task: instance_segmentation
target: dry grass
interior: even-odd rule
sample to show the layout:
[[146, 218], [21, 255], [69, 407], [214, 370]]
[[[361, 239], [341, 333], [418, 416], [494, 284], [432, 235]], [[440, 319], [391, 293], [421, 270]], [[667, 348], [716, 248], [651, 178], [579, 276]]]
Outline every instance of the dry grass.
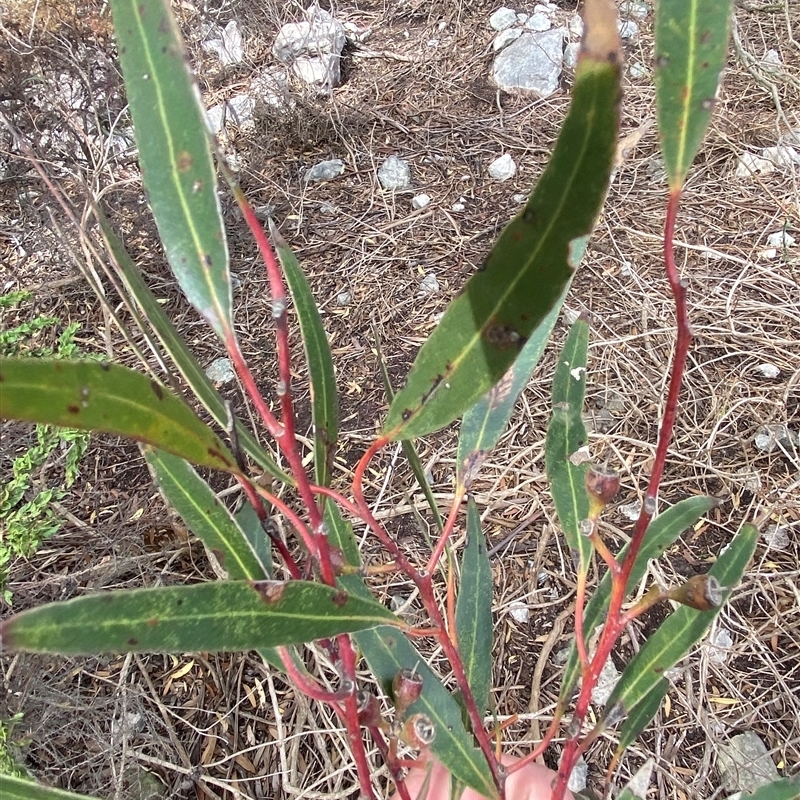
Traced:
[[[691, 175], [679, 220], [678, 255], [689, 284], [694, 340], [681, 413], [661, 496], [663, 505], [698, 492], [717, 496], [721, 504], [651, 569], [650, 578], [669, 583], [712, 561], [744, 520], [784, 527], [789, 545], [779, 550], [760, 542], [751, 571], [717, 621], [734, 639], [725, 661], [706, 643], [683, 662], [656, 723], [623, 761], [623, 777], [654, 754], [658, 798], [720, 797], [715, 749], [731, 732], [754, 729], [786, 773], [797, 772], [800, 753], [800, 456], [795, 450], [760, 454], [752, 440], [760, 424], [783, 422], [800, 427], [800, 265], [794, 252], [761, 258], [768, 233], [800, 227], [797, 168], [747, 180], [732, 177], [739, 153], [775, 144], [788, 129], [800, 127], [800, 7], [784, 1], [738, 8], [736, 45], [712, 128]], [[262, 118], [255, 132], [230, 131], [228, 146], [242, 159], [242, 183], [254, 205], [270, 204], [313, 284], [332, 343], [344, 402], [338, 479], [343, 485], [385, 410], [370, 326], [379, 329], [392, 375], [398, 384], [436, 318], [485, 253], [544, 166], [569, 100], [565, 90], [542, 102], [499, 96], [487, 83], [491, 37], [485, 21], [493, 6], [478, 2], [339, 6], [340, 17], [374, 29], [369, 51], [348, 50], [345, 84], [329, 102], [302, 96], [291, 114]], [[164, 782], [164, 797], [332, 798], [356, 796], [344, 736], [326, 710], [310, 705], [248, 654], [75, 660], [21, 657], [0, 659], [5, 691], [0, 716], [23, 710], [26, 764], [43, 780], [106, 797], [142, 797], [133, 789], [151, 771]], [[621, 166], [568, 306], [592, 314], [589, 399], [593, 452], [623, 471], [621, 506], [642, 498], [652, 456], [675, 328], [658, 243], [665, 200], [655, 128], [649, 128]], [[0, 109], [14, 121], [80, 214], [87, 186], [103, 193], [110, 212], [152, 286], [205, 364], [222, 352], [178, 295], [143, 209], [134, 160], [103, 149], [123, 107], [101, 13], [93, 22], [27, 25], [21, 2], [5, 20]], [[529, 742], [545, 728], [559, 687], [555, 656], [569, 641], [573, 572], [557, 530], [543, 472], [543, 444], [555, 348], [566, 334], [564, 325], [522, 399], [510, 429], [485, 465], [476, 493], [492, 548], [496, 590], [496, 700], [500, 715], [521, 714], [508, 739]], [[98, 436], [89, 467], [66, 512], [69, 525], [30, 561], [16, 566], [13, 587], [20, 607], [97, 589], [178, 582], [212, 575], [200, 549], [161, 506], [133, 447]], [[0, 157], [9, 161], [0, 187], [3, 288], [36, 288], [37, 309], [84, 321], [84, 344], [133, 365], [138, 358], [77, 274], [76, 263], [101, 271], [7, 137]], [[299, 9], [240, 2], [209, 12], [210, 19], [238, 19], [247, 41], [247, 66], [223, 71], [199, 47], [197, 17], [188, 4], [182, 12], [194, 58], [203, 67], [205, 99], [213, 103], [245, 87], [252, 69], [266, 64], [276, 27]], [[239, 332], [264, 388], [272, 385], [267, 283], [240, 223], [229, 208]], [[389, 452], [370, 476], [378, 511], [413, 553], [422, 550], [412, 510], [424, 506], [399, 458]], [[381, 192], [374, 169], [391, 152], [411, 160], [415, 190], [432, 195], [430, 207], [411, 213], [410, 195]], [[419, 443], [444, 507], [451, 496], [454, 431]], [[652, 83], [645, 77], [627, 81], [622, 133], [633, 133], [654, 116]], [[347, 173], [334, 183], [304, 186], [301, 170], [331, 156], [344, 159]], [[513, 181], [497, 185], [485, 176], [490, 160], [509, 151], [521, 168]], [[636, 649], [657, 618], [630, 628], [617, 663]], [[614, 742], [605, 741], [592, 752], [590, 779], [597, 783]], [[6, 454], [25, 448], [26, 434], [17, 426], [5, 426]], [[650, 64], [649, 22], [628, 58]], [[612, 510], [607, 534], [622, 543], [631, 523]], [[531, 623], [521, 627], [507, 612], [518, 598], [531, 605]], [[759, 62], [768, 48], [778, 49], [785, 67], [765, 72]], [[418, 297], [422, 275], [433, 272], [441, 293]], [[72, 80], [75, 100], [68, 109], [55, 88]], [[781, 368], [778, 379], [766, 379], [756, 368], [765, 361]], [[406, 598], [407, 588], [393, 578], [383, 589]], [[336, 305], [341, 291], [351, 292], [353, 304]], [[464, 212], [448, 210], [463, 196]]]

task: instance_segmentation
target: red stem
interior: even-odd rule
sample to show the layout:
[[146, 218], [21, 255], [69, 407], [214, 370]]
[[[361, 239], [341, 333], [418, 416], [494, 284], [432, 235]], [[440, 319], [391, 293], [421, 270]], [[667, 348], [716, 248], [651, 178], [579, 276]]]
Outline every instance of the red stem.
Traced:
[[628, 550], [618, 573], [612, 572], [612, 586], [607, 619], [596, 651], [582, 685], [573, 716], [574, 733], [566, 742], [560, 765], [557, 785], [553, 795], [556, 800], [563, 800], [569, 777], [580, 753], [580, 729], [587, 714], [592, 692], [600, 673], [624, 626], [625, 618], [621, 611], [625, 596], [625, 590], [648, 526], [656, 510], [658, 492], [677, 415], [679, 397], [692, 335], [688, 317], [685, 285], [680, 276], [674, 257], [674, 229], [681, 196], [681, 189], [673, 189], [669, 196], [664, 231], [664, 259], [667, 277], [675, 302], [677, 326], [676, 346], [671, 369], [667, 397], [652, 471], [642, 507]]

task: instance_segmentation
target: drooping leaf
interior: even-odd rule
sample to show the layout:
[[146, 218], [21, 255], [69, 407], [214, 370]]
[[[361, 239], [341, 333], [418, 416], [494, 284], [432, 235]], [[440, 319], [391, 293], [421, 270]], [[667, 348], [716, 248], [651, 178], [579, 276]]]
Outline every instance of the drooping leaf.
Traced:
[[744, 795], [749, 800], [800, 800], [800, 786], [797, 782], [791, 783], [785, 779], [781, 779], [761, 787], [750, 795]]
[[559, 522], [571, 551], [579, 556], [580, 570], [587, 571], [593, 546], [580, 531], [580, 523], [589, 516], [589, 501], [584, 479], [589, 463], [575, 464], [570, 457], [587, 443], [587, 434], [582, 417], [586, 383], [589, 325], [580, 317], [573, 325], [559, 357], [553, 380], [552, 400], [553, 410], [546, 437], [545, 466]]
[[[143, 452], [157, 484], [169, 505], [177, 511], [189, 530], [202, 541], [206, 548], [211, 551], [232, 580], [261, 580], [269, 577], [268, 570], [230, 512], [217, 498], [208, 485], [185, 460], [154, 448], [146, 447]], [[266, 534], [261, 530], [261, 536], [266, 539]]]
[[655, 32], [655, 76], [660, 136], [669, 185], [672, 190], [680, 189], [705, 133], [715, 104], [720, 78], [725, 62], [733, 1], [728, 0], [660, 0], [656, 5]]
[[[665, 620], [628, 664], [607, 702], [604, 714], [619, 704], [628, 714], [645, 699], [658, 683], [664, 673], [678, 662], [703, 635], [719, 612], [721, 607], [708, 611], [698, 611], [682, 605]], [[758, 537], [758, 531], [753, 525], [745, 525], [721, 554], [709, 572], [726, 589], [723, 593], [723, 605], [729, 596], [731, 590], [741, 579], [753, 554]]]
[[4, 800], [94, 800], [86, 795], [77, 794], [52, 787], [43, 786], [32, 780], [0, 773], [0, 796]]
[[456, 637], [466, 676], [478, 709], [483, 715], [488, 705], [492, 668], [492, 603], [493, 589], [491, 568], [478, 510], [474, 499], [469, 497], [467, 513], [467, 541], [461, 564], [461, 580], [456, 607]]
[[669, 690], [669, 681], [662, 677], [650, 691], [633, 709], [620, 728], [618, 745], [615, 754], [615, 758], [619, 757], [635, 740], [644, 729], [653, 719]]
[[228, 253], [205, 116], [198, 90], [190, 74], [187, 55], [169, 3], [164, 0], [112, 0], [111, 5], [122, 70], [139, 152], [139, 161], [150, 204], [170, 266], [185, 296], [224, 341], [232, 334], [231, 313], [232, 303]]
[[394, 438], [410, 438], [434, 431], [454, 420], [497, 383], [516, 359], [527, 340], [557, 302], [571, 278], [605, 196], [614, 157], [617, 136], [621, 51], [616, 30], [616, 9], [612, 2], [604, 0], [587, 4], [587, 29], [576, 74], [571, 106], [549, 164], [522, 212], [507, 225], [479, 272], [472, 276], [420, 351], [404, 389], [396, 394], [383, 430]]
[[269, 536], [250, 503], [245, 502], [239, 510], [234, 513], [234, 517], [248, 544], [261, 566], [264, 577], [272, 578], [273, 567], [271, 541]]
[[645, 800], [650, 782], [655, 763], [653, 758], [647, 760], [631, 778], [619, 794], [616, 800]]
[[[683, 531], [693, 525], [705, 514], [719, 503], [715, 498], [703, 496], [694, 496], [683, 500], [668, 508], [652, 521], [648, 527], [626, 587], [626, 595], [633, 591], [645, 573], [649, 561], [660, 557], [677, 539]], [[611, 591], [611, 574], [606, 572], [586, 606], [584, 613], [584, 636], [587, 640], [595, 626], [599, 624], [607, 608]], [[563, 675], [559, 702], [567, 704], [579, 676], [579, 666], [577, 650], [573, 642]], [[619, 554], [620, 560], [627, 551], [627, 544]]]
[[571, 282], [568, 281], [566, 288], [551, 310], [534, 331], [524, 346], [519, 356], [499, 382], [483, 397], [465, 413], [460, 427], [457, 456], [457, 482], [467, 488], [485, 455], [492, 450], [506, 429], [516, 401], [528, 382], [543, 353], [559, 315]]
[[342, 590], [307, 581], [216, 581], [193, 585], [106, 592], [54, 603], [20, 613], [0, 623], [0, 639], [4, 648], [15, 651], [61, 653], [66, 655], [134, 652], [153, 652], [238, 651], [296, 644], [390, 623], [403, 625], [398, 618], [374, 600], [353, 596]]
[[[182, 338], [145, 282], [124, 245], [97, 205], [94, 210], [109, 252], [130, 296], [138, 306], [145, 319], [193, 393], [212, 417], [220, 426], [228, 427], [228, 419], [226, 407], [218, 391]], [[258, 465], [279, 481], [294, 486], [294, 480], [278, 467], [271, 455], [260, 445], [253, 435], [240, 421], [236, 419], [235, 426], [240, 446]]]
[[332, 357], [328, 340], [318, 308], [307, 280], [295, 256], [270, 219], [270, 236], [275, 247], [293, 300], [299, 323], [309, 372], [312, 407], [312, 421], [314, 428], [314, 456], [315, 478], [317, 484], [328, 486], [331, 478], [331, 466], [338, 438], [338, 401]]
[[117, 434], [153, 445], [196, 464], [232, 472], [238, 471], [234, 458], [219, 438], [183, 402], [157, 381], [124, 366], [86, 361], [0, 358], [0, 417]]

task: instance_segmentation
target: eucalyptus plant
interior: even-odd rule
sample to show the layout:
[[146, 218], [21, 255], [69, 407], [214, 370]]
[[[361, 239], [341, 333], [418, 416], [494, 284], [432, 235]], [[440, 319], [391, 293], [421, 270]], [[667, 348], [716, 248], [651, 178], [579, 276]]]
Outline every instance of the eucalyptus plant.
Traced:
[[[265, 231], [209, 134], [180, 35], [167, 0], [111, 0], [115, 30], [145, 188], [171, 270], [184, 294], [223, 344], [271, 445], [265, 448], [225, 403], [147, 286], [99, 204], [94, 209], [125, 300], [146, 328], [150, 344], [204, 410], [201, 415], [156, 376], [111, 363], [3, 359], [0, 365], [0, 417], [119, 434], [137, 440], [163, 496], [217, 560], [226, 577], [216, 582], [98, 593], [25, 611], [2, 621], [2, 645], [7, 651], [69, 654], [254, 650], [307, 696], [331, 707], [345, 728], [363, 797], [376, 797], [365, 741], [369, 737], [380, 752], [403, 800], [412, 798], [405, 779], [409, 748], [452, 777], [454, 797], [467, 787], [487, 798], [518, 797], [511, 775], [530, 768], [568, 719], [559, 771], [553, 775], [552, 798], [563, 799], [574, 763], [599, 735], [617, 726], [620, 754], [650, 722], [668, 687], [664, 674], [699, 640], [748, 567], [759, 532], [746, 523], [707, 573], [674, 587], [654, 587], [633, 605], [625, 605], [648, 564], [715, 505], [712, 497], [692, 496], [656, 514], [659, 486], [678, 408], [681, 383], [691, 338], [685, 291], [673, 254], [673, 234], [683, 183], [709, 122], [726, 54], [732, 0], [660, 0], [657, 11], [655, 74], [661, 143], [670, 187], [664, 233], [664, 262], [676, 305], [677, 339], [650, 483], [629, 544], [616, 554], [603, 539], [602, 514], [620, 486], [616, 473], [573, 457], [589, 441], [582, 419], [590, 329], [585, 318], [573, 324], [553, 377], [552, 416], [546, 438], [546, 469], [560, 526], [573, 559], [577, 585], [572, 648], [551, 726], [537, 746], [517, 762], [505, 763], [496, 745], [502, 730], [486, 727], [492, 675], [492, 577], [478, 508], [469, 491], [484, 458], [494, 448], [547, 344], [604, 200], [616, 157], [623, 58], [613, 0], [585, 0], [585, 28], [569, 109], [551, 159], [520, 213], [512, 219], [421, 349], [404, 386], [393, 396], [382, 431], [359, 459], [350, 488], [334, 487], [331, 465], [340, 437], [333, 359], [314, 296], [276, 220]], [[217, 187], [219, 169], [239, 207], [268, 275], [278, 375], [275, 408], [262, 396], [234, 330], [229, 255]], [[363, 478], [377, 452], [400, 440], [429, 503], [436, 534], [423, 564], [414, 560], [373, 512]], [[681, 603], [630, 661], [604, 709], [590, 725], [588, 715], [591, 692], [625, 625], [658, 602]], [[415, 627], [382, 605], [363, 580], [375, 567], [363, 562], [352, 523], [363, 524], [381, 545], [386, 559], [379, 570], [395, 570], [416, 587], [425, 609], [426, 624]], [[441, 516], [412, 442], [461, 418], [453, 502]], [[296, 310], [311, 389], [313, 467], [307, 471], [297, 434], [288, 304]], [[238, 483], [247, 502], [234, 513], [198, 474], [197, 466], [224, 472]], [[317, 641], [338, 672], [338, 687], [330, 691], [307, 666], [301, 645]], [[425, 660], [414, 642], [430, 638], [446, 656], [453, 679], [446, 682]], [[4, 798], [75, 796], [0, 777]], [[608, 569], [593, 592], [587, 583], [590, 566], [598, 558]], [[789, 784], [775, 784], [762, 799], [796, 797]], [[451, 543], [458, 528], [467, 530], [457, 569]], [[375, 682], [360, 686], [356, 668], [363, 657]], [[271, 487], [253, 479], [251, 464], [272, 475]], [[286, 537], [271, 522], [281, 516]], [[388, 714], [379, 693], [394, 706]]]

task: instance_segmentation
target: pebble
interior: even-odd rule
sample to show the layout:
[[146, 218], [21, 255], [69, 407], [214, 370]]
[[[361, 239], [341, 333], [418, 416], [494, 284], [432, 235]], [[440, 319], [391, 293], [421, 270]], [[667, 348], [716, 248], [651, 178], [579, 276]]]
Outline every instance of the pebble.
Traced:
[[500, 181], [505, 181], [513, 177], [516, 173], [516, 165], [511, 155], [507, 153], [495, 159], [489, 166], [488, 173], [494, 179]]
[[514, 25], [517, 21], [517, 15], [515, 11], [506, 7], [501, 7], [492, 14], [489, 19], [489, 23], [492, 28], [497, 31], [501, 31]]
[[329, 181], [343, 174], [345, 170], [344, 162], [340, 159], [333, 159], [320, 162], [314, 165], [305, 173], [304, 178], [305, 183]]
[[378, 178], [383, 188], [387, 190], [400, 190], [409, 188], [411, 184], [411, 175], [409, 163], [395, 155], [390, 155], [383, 163], [378, 171]]
[[415, 210], [419, 210], [424, 208], [428, 206], [431, 202], [431, 198], [428, 194], [422, 193], [412, 198], [412, 206]]

